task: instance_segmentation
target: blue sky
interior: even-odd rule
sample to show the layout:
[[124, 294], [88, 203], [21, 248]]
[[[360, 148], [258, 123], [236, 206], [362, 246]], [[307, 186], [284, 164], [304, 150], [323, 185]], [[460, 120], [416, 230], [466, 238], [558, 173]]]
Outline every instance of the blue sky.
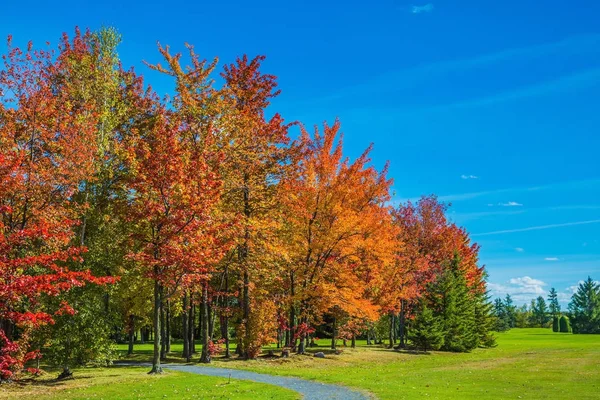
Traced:
[[391, 160], [390, 174], [394, 179], [394, 201], [402, 201], [433, 192], [452, 204], [449, 217], [469, 230], [482, 247], [480, 260], [487, 266], [492, 295], [511, 293], [519, 305], [555, 286], [565, 305], [573, 285], [589, 276], [600, 279], [600, 131], [600, 1], [436, 1], [276, 1], [252, 2], [76, 1], [5, 1], [0, 10], [0, 37], [13, 33], [16, 43], [56, 41], [63, 31], [72, 32], [74, 25], [96, 29], [103, 25], [116, 26], [125, 37], [119, 53], [126, 66], [135, 66], [160, 93], [169, 92], [169, 81], [144, 66], [141, 61], [159, 62], [156, 40], [182, 50], [184, 41], [195, 45], [197, 52], [208, 58], [219, 56], [222, 64], [241, 54], [266, 54], [265, 71], [278, 75], [282, 94], [272, 106], [290, 120], [299, 120], [309, 126], [341, 118], [348, 155], [355, 156], [374, 141], [373, 161], [378, 167]]

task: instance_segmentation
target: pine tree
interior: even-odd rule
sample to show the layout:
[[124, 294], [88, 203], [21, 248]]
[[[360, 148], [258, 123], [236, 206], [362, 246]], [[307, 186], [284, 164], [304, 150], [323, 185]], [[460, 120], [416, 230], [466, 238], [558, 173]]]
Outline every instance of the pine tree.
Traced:
[[548, 309], [545, 301], [542, 296], [538, 296], [534, 303], [532, 300], [532, 315], [535, 325], [540, 327], [544, 327], [548, 321], [548, 315], [547, 317]]
[[444, 333], [439, 320], [434, 315], [432, 310], [427, 305], [427, 301], [421, 299], [419, 306], [419, 311], [416, 317], [413, 321], [407, 336], [413, 343], [416, 347], [421, 349], [425, 352], [432, 349], [435, 350], [439, 349], [444, 339]]
[[569, 309], [571, 313], [571, 325], [574, 333], [600, 333], [600, 286], [589, 276], [587, 280], [579, 284], [577, 291], [573, 296], [569, 305]]
[[463, 352], [468, 351], [476, 347], [478, 343], [475, 332], [474, 305], [463, 273], [460, 269], [460, 259], [456, 253], [449, 266], [431, 287], [429, 295], [430, 299], [435, 315], [441, 319], [444, 332], [444, 340], [442, 349], [448, 351]]
[[494, 313], [496, 318], [495, 323], [494, 330], [499, 332], [503, 332], [509, 330], [510, 328], [507, 320], [507, 316], [504, 302], [498, 297], [494, 302]]
[[553, 318], [554, 319], [560, 316], [561, 309], [560, 305], [558, 301], [558, 296], [555, 288], [551, 288], [548, 297], [549, 306], [549, 310]]
[[516, 324], [516, 306], [514, 306], [513, 301], [510, 295], [508, 294], [507, 294], [504, 301], [506, 314], [506, 318], [509, 328], [514, 328]]

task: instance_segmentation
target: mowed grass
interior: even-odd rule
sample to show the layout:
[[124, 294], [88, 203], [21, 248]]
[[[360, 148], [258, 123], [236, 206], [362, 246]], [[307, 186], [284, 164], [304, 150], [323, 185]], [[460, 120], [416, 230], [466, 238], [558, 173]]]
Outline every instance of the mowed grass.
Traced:
[[380, 399], [588, 399], [600, 399], [600, 335], [577, 335], [553, 333], [548, 329], [514, 329], [506, 333], [498, 334], [498, 347], [490, 349], [481, 349], [465, 354], [434, 352], [430, 354], [416, 354], [397, 352], [375, 347], [360, 346], [355, 349], [346, 348], [340, 356], [330, 355], [324, 360], [308, 356], [298, 356], [287, 359], [244, 361], [217, 361], [213, 365], [246, 369], [270, 374], [294, 376], [330, 383], [340, 384], [371, 393]]
[[[479, 349], [468, 354], [436, 352], [425, 354], [392, 351], [378, 346], [367, 346], [362, 340], [356, 349], [345, 348], [341, 355], [329, 354], [329, 340], [319, 341], [322, 347], [310, 348], [309, 352], [324, 351], [328, 354], [326, 359], [313, 358], [311, 354], [283, 359], [262, 358], [250, 361], [215, 359], [213, 366], [243, 369], [276, 375], [292, 376], [350, 387], [383, 399], [600, 399], [600, 335], [577, 335], [553, 333], [548, 329], [514, 329], [506, 333], [498, 334], [498, 347], [490, 349]], [[250, 382], [200, 376], [170, 371], [163, 376], [147, 376], [148, 368], [114, 367], [102, 369], [81, 369], [75, 371], [77, 379], [61, 383], [38, 381], [13, 389], [0, 386], [0, 397], [52, 399], [151, 399], [155, 398], [184, 399], [277, 399], [298, 398], [295, 393], [272, 386]], [[152, 353], [152, 344], [136, 345], [132, 360], [149, 361]], [[169, 360], [180, 362], [180, 344], [174, 342]]]
[[257, 400], [270, 399], [299, 399], [300, 397], [296, 392], [270, 385], [247, 381], [191, 374], [174, 371], [166, 371], [161, 375], [147, 375], [148, 367], [115, 367], [107, 368], [87, 368], [74, 370], [75, 379], [57, 382], [54, 378], [58, 373], [47, 374], [47, 376], [17, 384], [0, 385], [0, 399], [79, 399], [225, 399], [253, 399]]

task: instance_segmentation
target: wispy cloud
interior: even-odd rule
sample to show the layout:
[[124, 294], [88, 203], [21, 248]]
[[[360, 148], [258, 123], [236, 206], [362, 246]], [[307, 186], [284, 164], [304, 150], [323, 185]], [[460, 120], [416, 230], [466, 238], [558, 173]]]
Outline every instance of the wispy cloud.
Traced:
[[506, 203], [499, 203], [497, 204], [501, 206], [508, 207], [523, 206], [523, 204], [514, 201], [510, 201]]
[[[446, 60], [433, 63], [417, 65], [387, 73], [353, 86], [348, 87], [334, 94], [326, 96], [319, 100], [328, 101], [337, 100], [343, 97], [355, 97], [361, 94], [368, 97], [392, 90], [402, 90], [407, 86], [415, 85], [422, 81], [429, 81], [433, 75], [450, 73], [456, 70], [466, 70], [488, 66], [507, 61], [523, 59], [530, 60], [548, 56], [553, 57], [592, 53], [597, 53], [600, 46], [600, 34], [591, 34], [568, 37], [558, 41], [545, 43], [524, 47], [509, 48], [495, 52], [477, 55], [467, 58]], [[558, 87], [565, 87], [572, 86], [582, 80], [596, 79], [599, 70], [592, 69], [582, 73], [578, 73], [553, 81], [548, 81], [540, 84], [498, 94], [493, 96], [453, 103], [453, 106], [469, 106], [486, 104], [509, 100], [514, 98], [527, 97], [554, 90]], [[416, 14], [433, 11], [433, 4], [431, 10], [421, 9], [426, 6], [414, 6], [409, 10]], [[388, 110], [383, 110], [384, 113], [389, 114]], [[311, 104], [315, 102], [312, 98]]]
[[474, 237], [479, 236], [486, 236], [491, 235], [513, 233], [531, 231], [550, 229], [564, 227], [583, 225], [591, 224], [600, 223], [600, 219], [595, 219], [597, 220], [592, 220], [572, 222], [557, 224], [553, 224], [513, 229], [505, 230], [501, 230], [476, 234], [470, 235]]
[[556, 257], [547, 257], [543, 259], [546, 261], [557, 261], [560, 259]]
[[434, 5], [431, 3], [426, 4], [421, 6], [412, 6], [411, 11], [414, 14], [429, 13], [433, 11], [434, 9]]
[[474, 175], [467, 175], [463, 174], [462, 176], [461, 174], [461, 179], [465, 180], [474, 179], [479, 179], [479, 177]]
[[444, 202], [468, 200], [476, 198], [505, 193], [516, 193], [565, 188], [571, 190], [577, 186], [589, 187], [591, 185], [596, 185], [600, 184], [600, 180], [584, 180], [582, 181], [571, 181], [559, 182], [536, 186], [506, 188], [486, 191], [462, 193], [445, 195], [440, 196], [439, 200]]
[[514, 251], [516, 251], [520, 253], [524, 252], [526, 250], [522, 249], [524, 248], [518, 247], [514, 249], [516, 250]]

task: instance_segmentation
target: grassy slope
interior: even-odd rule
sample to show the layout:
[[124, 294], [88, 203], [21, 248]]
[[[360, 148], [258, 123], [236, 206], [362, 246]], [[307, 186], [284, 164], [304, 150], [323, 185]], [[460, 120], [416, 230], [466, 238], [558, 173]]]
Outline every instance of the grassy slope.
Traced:
[[227, 378], [212, 377], [169, 371], [159, 376], [151, 376], [147, 374], [149, 368], [123, 367], [93, 368], [74, 370], [76, 379], [59, 382], [42, 378], [19, 385], [15, 384], [0, 386], [0, 399], [117, 399], [121, 400], [128, 399], [246, 399], [251, 398], [255, 400], [270, 399], [298, 399], [299, 395], [292, 391], [269, 385], [245, 381], [233, 380], [229, 383]]
[[215, 365], [246, 369], [273, 374], [296, 376], [331, 383], [337, 383], [371, 392], [381, 399], [415, 399], [419, 398], [446, 399], [546, 399], [560, 398], [581, 399], [600, 399], [600, 335], [578, 335], [556, 334], [546, 329], [516, 329], [498, 335], [498, 348], [477, 350], [467, 354], [458, 354], [435, 352], [429, 355], [418, 355], [394, 352], [384, 349], [360, 347], [354, 350], [348, 349], [340, 356], [330, 356], [327, 360], [310, 357], [296, 357], [290, 360], [274, 360], [215, 362]]

